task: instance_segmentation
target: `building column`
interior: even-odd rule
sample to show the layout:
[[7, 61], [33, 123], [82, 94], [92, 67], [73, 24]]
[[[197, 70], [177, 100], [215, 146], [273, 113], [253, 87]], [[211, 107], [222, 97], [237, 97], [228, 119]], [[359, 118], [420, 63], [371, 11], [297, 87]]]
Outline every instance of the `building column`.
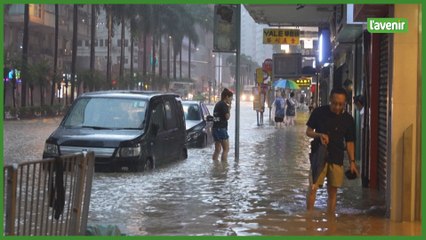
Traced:
[[393, 85], [391, 89], [391, 123], [391, 148], [392, 152], [391, 161], [391, 212], [390, 216], [392, 221], [411, 221], [420, 220], [420, 194], [421, 190], [420, 183], [420, 171], [418, 171], [421, 159], [419, 145], [421, 131], [420, 127], [421, 105], [420, 99], [421, 89], [421, 4], [396, 4], [394, 10], [394, 18], [407, 18], [409, 31], [405, 33], [397, 33], [393, 34], [393, 56], [392, 63], [394, 67], [392, 72], [393, 78]]

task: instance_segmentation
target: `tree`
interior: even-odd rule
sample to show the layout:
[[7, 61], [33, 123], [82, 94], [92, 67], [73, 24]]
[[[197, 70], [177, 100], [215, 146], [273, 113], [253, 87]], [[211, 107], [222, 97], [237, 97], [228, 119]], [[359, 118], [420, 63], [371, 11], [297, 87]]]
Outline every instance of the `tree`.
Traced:
[[170, 44], [171, 38], [170, 34], [167, 38], [167, 77], [170, 78]]
[[198, 36], [195, 30], [195, 23], [194, 19], [183, 6], [179, 5], [175, 5], [175, 9], [179, 20], [176, 21], [174, 27], [171, 32], [171, 35], [173, 39], [173, 48], [174, 52], [173, 57], [174, 65], [173, 76], [176, 80], [176, 68], [177, 54], [181, 52], [182, 44], [183, 44], [183, 40], [185, 36], [192, 40], [194, 43], [198, 43]]
[[[91, 32], [90, 37], [91, 35], [90, 52], [90, 75], [92, 77], [88, 79], [94, 78], [95, 72], [95, 50], [96, 32], [97, 16], [99, 12], [99, 8], [98, 5], [93, 4], [92, 6], [91, 4]], [[84, 81], [85, 83], [85, 89], [86, 87], [86, 81]]]
[[28, 66], [28, 70], [32, 73], [27, 77], [28, 84], [29, 82], [30, 96], [30, 102], [31, 106], [34, 106], [34, 89], [37, 85], [39, 87], [40, 99], [40, 104], [41, 106], [45, 105], [45, 97], [44, 99], [45, 94], [44, 91], [46, 88], [49, 77], [50, 69], [51, 71], [50, 65], [47, 61], [42, 59]]
[[23, 41], [22, 48], [23, 46], [22, 57], [22, 80], [23, 78], [21, 90], [22, 91], [21, 96], [21, 106], [24, 107], [26, 106], [26, 99], [27, 83], [27, 79], [29, 76], [28, 69], [27, 71], [28, 57], [29, 37], [29, 4], [25, 4], [24, 9], [24, 26]]
[[35, 72], [37, 70], [35, 66], [29, 64], [27, 68], [30, 73], [31, 71], [31, 73], [27, 79], [26, 79], [28, 83], [30, 98], [30, 106], [34, 106], [34, 102], [33, 95], [34, 97], [33, 89], [34, 91], [34, 86], [37, 80], [37, 76]]
[[172, 30], [176, 23], [176, 13], [174, 9], [176, 5], [163, 5], [159, 10], [160, 12], [158, 13], [159, 19], [157, 30], [159, 46], [159, 75], [162, 76], [163, 68], [163, 47], [162, 40], [164, 36], [165, 35], [166, 35], [167, 43], [167, 75], [166, 73], [167, 78], [170, 78], [170, 41], [169, 34]]
[[76, 80], [76, 86], [78, 90], [84, 82], [85, 85], [88, 85], [91, 80], [92, 76], [94, 73], [89, 69], [85, 69], [87, 70], [78, 71], [77, 74], [78, 78]]
[[121, 51], [120, 58], [119, 80], [123, 80], [124, 76], [124, 72], [125, 56], [125, 50], [124, 52], [125, 44], [125, 26], [126, 28], [125, 19], [125, 15], [122, 13], [121, 17], [120, 15], [121, 21], [121, 40], [120, 53]]
[[161, 33], [159, 36], [159, 58], [158, 56], [159, 62], [159, 76], [162, 77], [163, 67], [162, 58], [163, 52], [162, 35]]
[[[213, 9], [209, 8], [209, 6], [207, 5], [200, 5], [188, 4], [190, 5], [185, 5], [185, 7], [189, 13], [190, 13], [195, 21], [195, 24], [199, 26], [207, 32], [213, 32]], [[194, 47], [196, 47], [198, 43], [193, 43], [192, 39], [190, 38], [189, 37], [188, 64], [188, 78], [191, 78], [191, 53], [192, 51], [191, 44], [194, 44]]]
[[86, 70], [79, 73], [79, 78], [85, 84], [89, 91], [93, 91], [101, 89], [105, 78], [105, 74], [104, 76], [100, 71], [96, 70], [92, 71], [90, 70]]
[[106, 86], [111, 86], [111, 59], [112, 41], [112, 37], [114, 33], [113, 24], [113, 18], [112, 5], [103, 5], [104, 8], [106, 12], [106, 19], [108, 31], [107, 50], [107, 65], [106, 82], [107, 80]]
[[138, 9], [140, 8], [133, 8], [132, 16], [133, 16], [130, 20], [130, 31], [131, 35], [130, 40], [130, 74], [132, 89], [134, 88], [134, 41], [140, 39], [141, 28], [138, 26], [140, 26], [139, 21], [140, 23], [140, 16], [138, 13]]
[[124, 74], [125, 52], [125, 34], [126, 22], [126, 18], [131, 18], [132, 16], [128, 15], [131, 13], [130, 8], [133, 5], [115, 5], [113, 9], [112, 10], [113, 22], [121, 26], [121, 31], [120, 52], [120, 59], [119, 76], [119, 80], [122, 81], [124, 80]]
[[152, 59], [151, 72], [150, 76], [154, 81], [155, 71], [155, 62], [157, 61], [157, 57], [155, 51], [157, 40], [161, 39], [161, 33], [159, 33], [161, 29], [162, 23], [161, 25], [162, 20], [160, 19], [167, 15], [166, 10], [167, 12], [167, 5], [142, 5], [139, 10], [138, 13], [140, 17], [140, 24], [142, 29], [143, 35], [143, 56], [143, 76], [146, 76], [147, 70], [148, 53], [147, 48], [147, 39], [150, 34], [152, 38], [152, 54], [150, 58]]
[[72, 47], [72, 51], [71, 70], [71, 102], [75, 101], [74, 100], [75, 85], [76, 67], [77, 50], [78, 32], [78, 7], [79, 7], [76, 3], [73, 7], [73, 32]]
[[145, 78], [147, 71], [147, 38], [151, 31], [151, 19], [150, 15], [152, 14], [151, 7], [153, 6], [149, 5], [141, 5], [139, 10], [140, 22], [140, 27], [142, 28], [143, 36], [143, 72], [142, 74]]
[[58, 49], [59, 29], [59, 5], [57, 4], [55, 4], [55, 34], [54, 53], [54, 64], [52, 80], [51, 91], [51, 98], [50, 105], [53, 105], [54, 101], [55, 91], [56, 81], [58, 77], [57, 74], [57, 67], [58, 53]]
[[152, 5], [150, 9], [151, 10], [151, 14], [150, 15], [152, 27], [151, 27], [152, 47], [152, 52], [151, 59], [152, 57], [151, 66], [151, 72], [152, 76], [155, 76], [156, 62], [157, 62], [156, 58], [156, 41], [158, 38], [157, 36], [160, 23], [160, 19], [161, 11], [162, 6], [156, 5]]
[[47, 80], [49, 76], [50, 68], [50, 66], [47, 61], [42, 61], [37, 63], [38, 72], [37, 74], [38, 78], [37, 85], [39, 86], [40, 94], [40, 106], [46, 105], [45, 104], [45, 100], [44, 95], [45, 97], [45, 91], [44, 91], [47, 85]]

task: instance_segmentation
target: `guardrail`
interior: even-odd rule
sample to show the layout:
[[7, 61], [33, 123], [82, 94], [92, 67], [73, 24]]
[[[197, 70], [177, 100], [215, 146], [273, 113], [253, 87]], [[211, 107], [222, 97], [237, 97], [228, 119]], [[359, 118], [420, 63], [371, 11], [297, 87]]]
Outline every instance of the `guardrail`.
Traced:
[[92, 183], [94, 168], [94, 152], [63, 156], [59, 157], [4, 166], [4, 223], [5, 235], [24, 235], [28, 236], [47, 235], [83, 235], [86, 229]]

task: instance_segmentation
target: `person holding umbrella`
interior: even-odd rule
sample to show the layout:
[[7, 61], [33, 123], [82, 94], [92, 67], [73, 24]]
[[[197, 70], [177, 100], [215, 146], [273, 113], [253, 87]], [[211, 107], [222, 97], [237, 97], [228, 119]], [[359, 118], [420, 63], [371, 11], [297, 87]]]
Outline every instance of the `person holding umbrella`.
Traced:
[[[326, 156], [325, 163], [321, 168], [316, 181], [310, 178], [310, 186], [308, 190], [307, 201], [307, 209], [312, 210], [315, 202], [317, 189], [323, 184], [325, 178], [327, 178], [328, 206], [328, 213], [334, 214], [336, 206], [337, 190], [342, 185], [345, 174], [343, 168], [344, 152], [346, 148], [350, 166], [349, 171], [354, 174], [359, 175], [354, 157], [355, 126], [353, 117], [349, 113], [345, 111], [346, 97], [346, 91], [342, 88], [336, 88], [331, 91], [329, 105], [319, 107], [313, 110], [308, 120], [307, 125], [306, 135], [314, 139], [311, 143], [311, 156], [318, 155], [317, 151], [322, 145], [326, 145], [326, 149], [328, 153]], [[312, 163], [311, 167], [313, 171], [319, 164], [314, 159], [310, 159]]]

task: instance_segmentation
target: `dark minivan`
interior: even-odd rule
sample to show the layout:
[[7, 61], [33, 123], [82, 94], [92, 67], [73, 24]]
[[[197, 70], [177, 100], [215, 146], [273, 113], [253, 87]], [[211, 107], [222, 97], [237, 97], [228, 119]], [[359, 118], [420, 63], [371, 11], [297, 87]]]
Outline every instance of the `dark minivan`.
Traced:
[[138, 171], [155, 168], [156, 165], [187, 158], [186, 135], [186, 127], [181, 99], [178, 95], [166, 93], [135, 91], [103, 91], [86, 93], [77, 98], [58, 127], [46, 141], [43, 158], [47, 158], [85, 151], [93, 151], [95, 155], [95, 171], [110, 169]]

